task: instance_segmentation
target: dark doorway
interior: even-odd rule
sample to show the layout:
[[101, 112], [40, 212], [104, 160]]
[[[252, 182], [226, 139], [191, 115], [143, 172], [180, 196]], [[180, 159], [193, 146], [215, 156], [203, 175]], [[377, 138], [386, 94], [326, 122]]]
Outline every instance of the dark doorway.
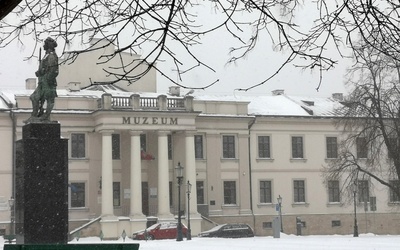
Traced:
[[142, 213], [143, 211], [144, 215], [149, 216], [149, 195], [148, 186], [148, 182], [142, 182]]

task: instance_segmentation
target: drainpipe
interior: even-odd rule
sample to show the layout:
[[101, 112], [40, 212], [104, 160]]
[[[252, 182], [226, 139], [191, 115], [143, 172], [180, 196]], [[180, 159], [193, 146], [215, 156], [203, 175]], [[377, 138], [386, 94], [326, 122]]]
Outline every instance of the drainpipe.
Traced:
[[251, 129], [254, 124], [256, 120], [256, 117], [254, 117], [254, 118], [251, 122], [248, 127], [248, 134], [249, 132], [248, 142], [249, 148], [248, 146], [249, 164], [249, 176], [250, 194], [250, 208], [252, 213], [253, 219], [253, 224], [254, 234], [256, 234], [256, 219], [254, 214], [253, 205], [253, 201], [252, 182], [252, 177], [251, 158]]

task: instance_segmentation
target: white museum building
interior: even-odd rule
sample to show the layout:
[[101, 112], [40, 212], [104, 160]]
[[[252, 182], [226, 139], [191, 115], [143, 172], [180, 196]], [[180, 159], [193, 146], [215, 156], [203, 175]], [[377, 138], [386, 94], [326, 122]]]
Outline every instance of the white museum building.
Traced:
[[[213, 96], [194, 93], [188, 94], [174, 85], [167, 94], [157, 92], [156, 71], [151, 71], [131, 86], [121, 81], [111, 85], [101, 66], [95, 63], [100, 51], [80, 55], [74, 64], [61, 64], [58, 79], [57, 99], [50, 119], [61, 123], [61, 136], [69, 141], [69, 227], [71, 233], [78, 232], [83, 236], [103, 234], [105, 238], [117, 238], [124, 232], [128, 235], [158, 221], [173, 221], [177, 219], [179, 203], [183, 212], [183, 221], [187, 226], [189, 217], [193, 237], [217, 224], [232, 222], [247, 222], [254, 230], [256, 235], [272, 235], [272, 220], [281, 215], [283, 231], [289, 234], [296, 234], [296, 217], [302, 222], [302, 234], [349, 234], [353, 232], [355, 209], [360, 233], [400, 234], [400, 198], [392, 193], [389, 189], [370, 179], [360, 180], [363, 195], [359, 195], [356, 206], [345, 201], [339, 191], [340, 180], [325, 180], [321, 169], [337, 156], [335, 149], [342, 134], [333, 123], [336, 117], [335, 109], [341, 105], [344, 95], [337, 93], [327, 98], [318, 98], [287, 96], [282, 89], [258, 96]], [[0, 184], [0, 234], [10, 234], [12, 221], [13, 175], [15, 167], [15, 142], [22, 138], [22, 128], [32, 109], [29, 97], [36, 87], [36, 78], [26, 80], [26, 90], [0, 91]], [[183, 183], [179, 202], [177, 179], [175, 168], [179, 165], [183, 167]], [[192, 187], [188, 197], [188, 182]]]

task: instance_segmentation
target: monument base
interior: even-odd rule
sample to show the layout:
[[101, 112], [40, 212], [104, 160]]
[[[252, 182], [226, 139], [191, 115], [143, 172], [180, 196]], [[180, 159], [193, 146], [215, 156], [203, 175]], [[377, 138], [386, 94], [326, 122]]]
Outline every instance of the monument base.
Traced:
[[16, 146], [16, 199], [15, 208], [16, 234], [17, 244], [68, 244], [68, 140], [60, 137], [60, 124], [56, 123], [30, 123], [22, 127], [22, 140], [17, 141]]

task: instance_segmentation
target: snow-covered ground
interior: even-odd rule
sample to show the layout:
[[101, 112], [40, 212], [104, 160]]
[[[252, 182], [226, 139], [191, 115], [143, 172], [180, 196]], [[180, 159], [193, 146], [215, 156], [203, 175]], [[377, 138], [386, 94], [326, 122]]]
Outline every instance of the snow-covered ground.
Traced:
[[[140, 243], [139, 250], [175, 250], [179, 249], [192, 250], [223, 250], [221, 249], [235, 250], [323, 250], [327, 249], [332, 250], [396, 250], [400, 249], [400, 235], [384, 235], [362, 234], [357, 238], [348, 235], [344, 236], [340, 235], [320, 236], [298, 236], [281, 234], [281, 238], [265, 237], [260, 237], [236, 239], [202, 238], [194, 238], [190, 241], [185, 241], [178, 242], [174, 240], [136, 241], [127, 238], [124, 242], [121, 238], [117, 241], [101, 241], [98, 237], [82, 238], [78, 241], [74, 240], [70, 243], [100, 243]], [[0, 250], [3, 250], [4, 240], [0, 235]]]

